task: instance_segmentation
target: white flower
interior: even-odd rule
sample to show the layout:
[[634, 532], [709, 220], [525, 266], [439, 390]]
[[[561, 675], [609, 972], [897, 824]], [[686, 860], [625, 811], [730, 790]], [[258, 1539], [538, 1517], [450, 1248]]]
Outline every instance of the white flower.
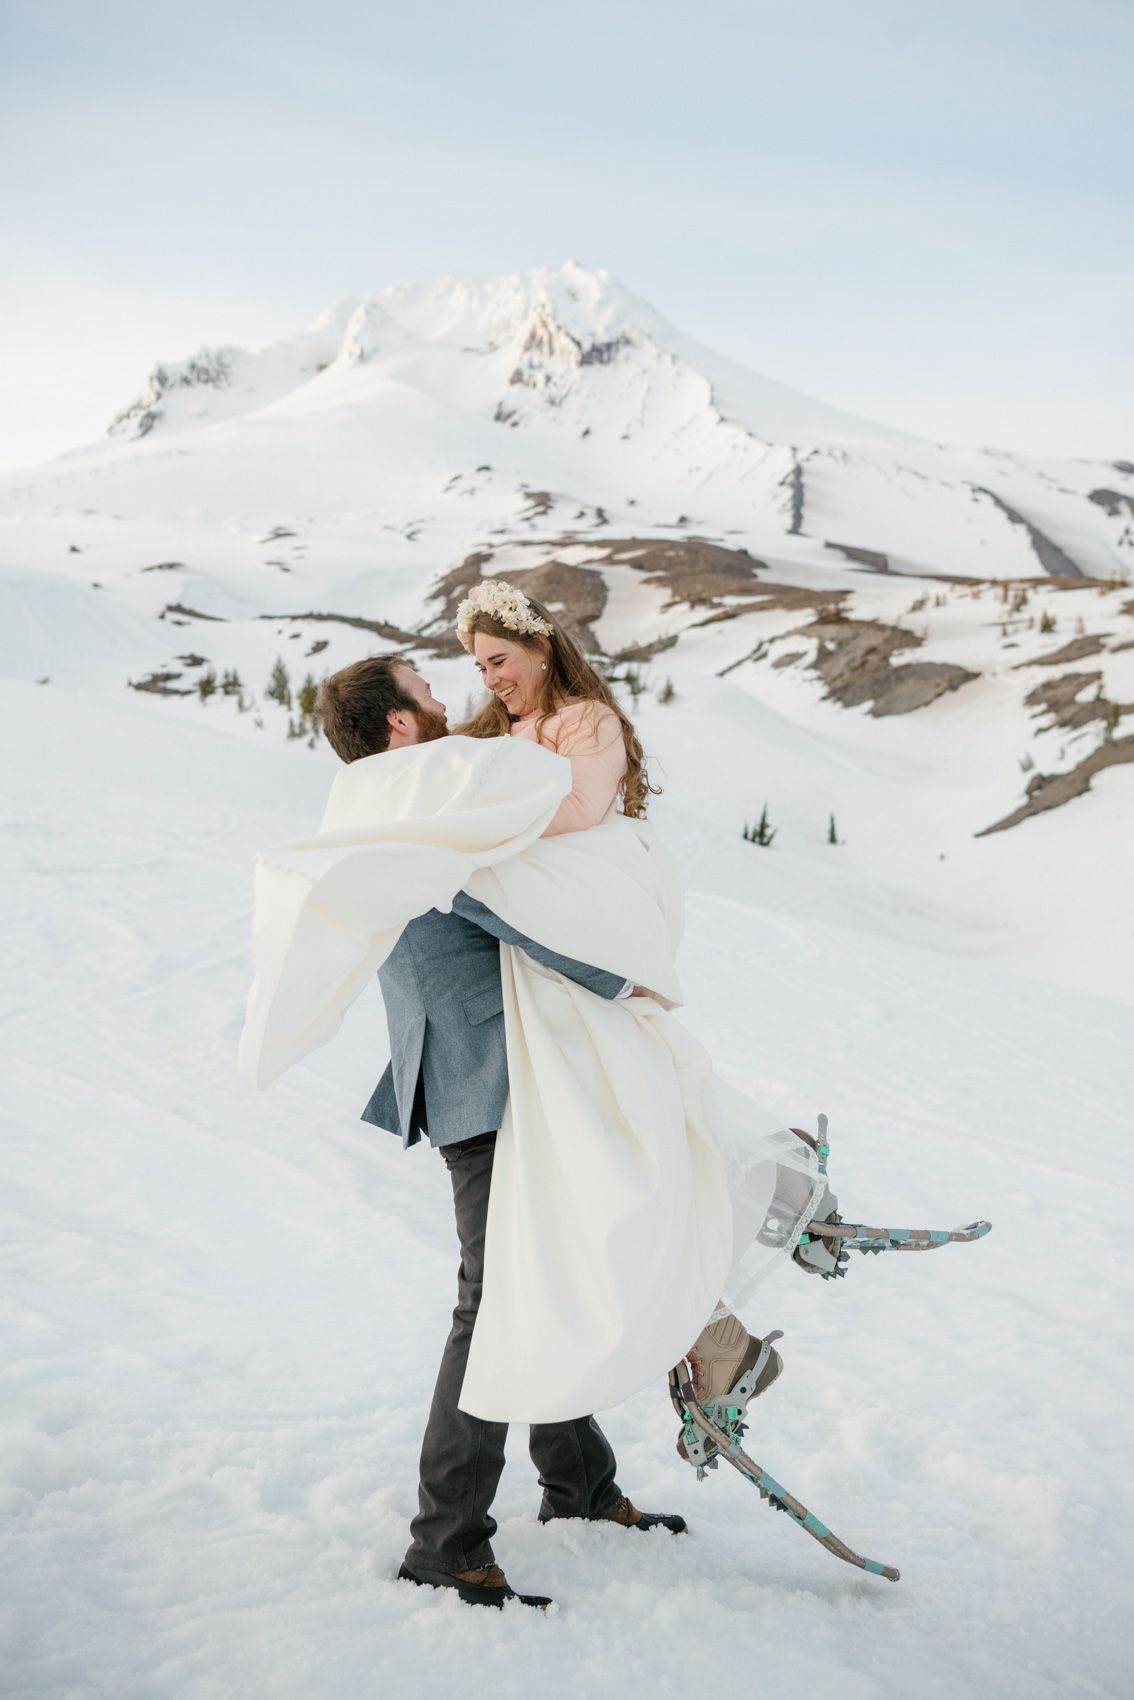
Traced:
[[530, 602], [523, 592], [504, 581], [486, 579], [473, 586], [457, 609], [457, 633], [469, 632], [476, 614], [487, 614], [508, 629], [517, 633], [551, 635], [552, 626], [532, 610]]

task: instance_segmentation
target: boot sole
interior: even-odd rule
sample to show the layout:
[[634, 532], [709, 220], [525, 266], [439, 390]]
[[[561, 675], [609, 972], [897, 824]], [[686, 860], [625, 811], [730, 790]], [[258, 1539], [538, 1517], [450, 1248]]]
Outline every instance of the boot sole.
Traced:
[[517, 1600], [520, 1604], [544, 1611], [553, 1602], [549, 1597], [519, 1594], [509, 1587], [505, 1588], [473, 1585], [461, 1582], [445, 1573], [416, 1573], [403, 1563], [398, 1572], [398, 1580], [405, 1580], [415, 1585], [453, 1592], [464, 1602], [471, 1605], [502, 1609], [508, 1600]]

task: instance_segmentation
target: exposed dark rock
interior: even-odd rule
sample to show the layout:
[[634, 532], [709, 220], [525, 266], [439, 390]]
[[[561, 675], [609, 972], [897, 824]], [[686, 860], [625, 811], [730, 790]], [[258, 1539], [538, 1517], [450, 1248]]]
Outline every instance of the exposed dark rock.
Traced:
[[580, 351], [579, 365], [610, 364], [622, 349], [631, 345], [631, 339], [623, 333], [613, 339], [603, 342], [597, 342]]
[[790, 520], [788, 530], [788, 535], [799, 535], [802, 531], [805, 489], [802, 468], [797, 457], [790, 472], [781, 482], [781, 486], [786, 486], [790, 494]]
[[974, 836], [981, 837], [1010, 828], [1031, 817], [1063, 805], [1086, 792], [1095, 773], [1113, 765], [1134, 762], [1134, 735], [1118, 739], [1108, 739], [1100, 744], [1076, 766], [1062, 775], [1034, 775], [1027, 785], [1027, 801], [1007, 816]]
[[768, 644], [766, 640], [760, 640], [752, 649], [718, 670], [716, 676], [721, 678], [726, 677], [744, 665], [762, 660], [768, 655]]
[[831, 541], [823, 543], [825, 548], [840, 552], [847, 559], [866, 566], [871, 570], [880, 573], [889, 573], [891, 570], [889, 558], [885, 553]]
[[731, 549], [694, 537], [679, 539], [619, 539], [604, 545], [601, 558], [604, 563], [628, 566], [642, 573], [647, 582], [664, 585], [669, 593], [668, 608], [684, 602], [691, 606], [713, 605], [720, 597], [746, 595], [756, 589], [758, 572], [767, 570], [766, 563], [755, 558], [744, 549]]
[[219, 623], [225, 623], [225, 617], [208, 614], [180, 604], [168, 604], [158, 617], [163, 620], [168, 616], [182, 616], [181, 624], [187, 619], [196, 619]]
[[1070, 663], [1081, 660], [1105, 650], [1107, 640], [1111, 634], [1100, 634], [1079, 636], [1058, 649], [1028, 661], [1016, 664], [1017, 669], [1032, 666], [1045, 666]]
[[[1133, 705], [1114, 704], [1102, 694], [1102, 674], [1098, 671], [1065, 674], [1036, 686], [1025, 698], [1025, 704], [1051, 714], [1053, 724], [1073, 731], [1094, 721], [1106, 722], [1116, 710], [1119, 716], [1132, 711]], [[1092, 685], [1096, 688], [1096, 695], [1084, 701], [1081, 693]]]
[[1111, 463], [1116, 471], [1129, 475], [1134, 475], [1134, 463], [1123, 460], [1117, 460]]
[[178, 656], [177, 659], [181, 662], [183, 666], [195, 668], [205, 665], [207, 658], [197, 655], [194, 652], [186, 655]]
[[152, 370], [140, 397], [116, 415], [108, 428], [109, 434], [124, 435], [128, 433], [137, 439], [148, 435], [162, 417], [161, 410], [156, 404], [163, 395], [174, 389], [202, 386], [219, 389], [228, 386], [232, 376], [233, 350], [202, 348], [199, 353], [172, 370], [160, 365]]
[[726, 622], [751, 613], [780, 609], [788, 611], [813, 610], [829, 621], [843, 621], [842, 603], [850, 594], [850, 590], [813, 590], [766, 581], [752, 585], [750, 598], [719, 610], [696, 622], [697, 627]]
[[923, 640], [913, 631], [876, 622], [817, 618], [810, 626], [799, 628], [799, 635], [817, 639], [818, 649], [813, 665], [826, 684], [828, 695], [848, 707], [871, 702], [871, 714], [876, 717], [912, 712], [979, 676], [965, 668], [949, 663], [923, 662], [892, 666], [891, 657], [901, 650], [919, 646]]
[[799, 661], [806, 659], [806, 651], [791, 651], [777, 657], [771, 664], [774, 669], [783, 669]]
[[[605, 605], [605, 588], [598, 565], [624, 565], [641, 572], [646, 582], [663, 584], [669, 592], [668, 608], [680, 603], [713, 608], [718, 598], [764, 592], [756, 576], [767, 567], [742, 549], [729, 549], [698, 538], [664, 539], [630, 537], [594, 545], [593, 561], [573, 567], [554, 559], [532, 568], [509, 568], [505, 578], [563, 612], [587, 644], [595, 644], [593, 628]], [[475, 551], [438, 580], [431, 597], [441, 603], [439, 613], [428, 623], [432, 629], [453, 625], [458, 604], [470, 585], [486, 574], [482, 570], [492, 562], [492, 551]], [[644, 659], [672, 646], [675, 637], [625, 649], [627, 659]], [[578, 537], [568, 536], [558, 541], [561, 547], [578, 547]], [[605, 513], [597, 508], [594, 525], [609, 523]], [[791, 606], [817, 606], [803, 591], [803, 600]], [[823, 597], [824, 604], [837, 605], [837, 596]]]
[[1089, 491], [1088, 499], [1101, 507], [1111, 516], [1118, 516], [1123, 510], [1134, 515], [1134, 496], [1104, 488]]
[[183, 675], [178, 671], [158, 671], [139, 681], [128, 680], [129, 687], [136, 691], [165, 696], [187, 696], [195, 694], [196, 686], [177, 687], [172, 683]]
[[1011, 523], [1025, 528], [1034, 552], [1047, 573], [1056, 576], [1083, 578], [1087, 576], [1072, 558], [1058, 545], [1022, 514], [1012, 507], [993, 491], [981, 486], [972, 486], [976, 491], [994, 503], [1005, 515]]
[[458, 654], [460, 647], [454, 636], [451, 643], [441, 639], [425, 638], [422, 634], [408, 631], [388, 622], [332, 612], [307, 611], [302, 613], [262, 614], [257, 617], [261, 620], [271, 620], [283, 623], [312, 622], [335, 622], [371, 632], [404, 648], [423, 648], [435, 653]]
[[184, 563], [177, 561], [164, 561], [145, 566], [138, 570], [142, 572], [166, 571], [175, 570], [184, 570]]
[[639, 645], [631, 645], [619, 650], [612, 658], [615, 662], [622, 663], [646, 662], [677, 645], [679, 634], [672, 634], [664, 637], [659, 637]]
[[320, 639], [313, 642], [309, 648], [305, 653], [306, 657], [311, 657], [321, 653], [328, 647], [329, 640]]

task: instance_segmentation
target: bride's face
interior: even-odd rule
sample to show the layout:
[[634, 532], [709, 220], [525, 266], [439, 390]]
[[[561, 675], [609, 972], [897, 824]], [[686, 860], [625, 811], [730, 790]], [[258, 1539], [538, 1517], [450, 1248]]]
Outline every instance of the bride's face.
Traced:
[[491, 633], [477, 632], [474, 637], [474, 656], [477, 667], [487, 688], [495, 694], [512, 716], [523, 716], [533, 711], [537, 704], [540, 682], [546, 671], [545, 659], [537, 648], [529, 647]]

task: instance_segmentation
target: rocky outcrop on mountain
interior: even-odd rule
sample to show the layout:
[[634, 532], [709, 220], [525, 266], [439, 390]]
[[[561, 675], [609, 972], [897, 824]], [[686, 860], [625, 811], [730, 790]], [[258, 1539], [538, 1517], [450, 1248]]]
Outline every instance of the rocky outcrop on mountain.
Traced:
[[824, 681], [828, 695], [849, 708], [870, 702], [870, 713], [876, 717], [908, 713], [925, 706], [979, 676], [974, 672], [955, 664], [932, 662], [893, 664], [892, 657], [900, 651], [920, 646], [922, 637], [910, 630], [877, 622], [827, 616], [798, 629], [798, 635], [814, 639], [818, 645], [812, 665]]
[[230, 346], [215, 349], [203, 348], [188, 360], [171, 366], [156, 365], [150, 374], [140, 396], [115, 416], [109, 428], [109, 435], [144, 437], [157, 425], [162, 416], [162, 403], [171, 391], [201, 388], [220, 390], [231, 382], [234, 367], [244, 356], [243, 351]]
[[1105, 741], [1069, 771], [1054, 775], [1034, 775], [1027, 785], [1026, 802], [1006, 816], [976, 835], [982, 837], [1008, 829], [1049, 810], [1060, 807], [1085, 793], [1090, 787], [1092, 778], [1102, 770], [1115, 765], [1134, 762], [1134, 735]]

